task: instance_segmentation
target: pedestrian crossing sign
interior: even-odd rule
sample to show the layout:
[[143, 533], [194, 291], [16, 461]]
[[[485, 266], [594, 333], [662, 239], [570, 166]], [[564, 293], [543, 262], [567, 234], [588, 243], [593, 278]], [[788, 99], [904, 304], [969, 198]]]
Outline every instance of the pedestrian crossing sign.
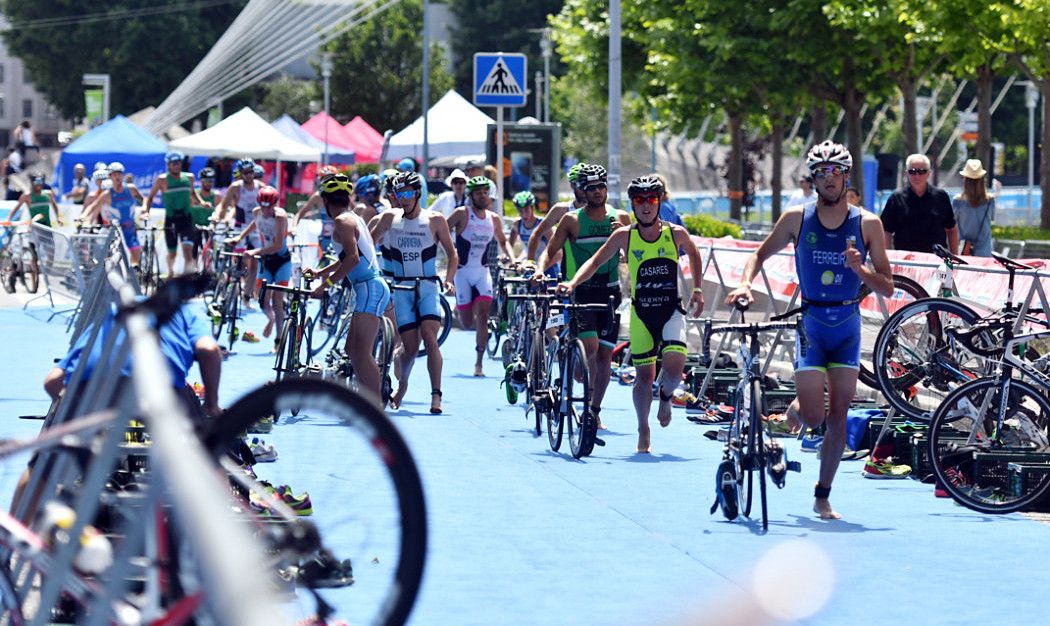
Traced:
[[525, 106], [527, 97], [525, 88], [527, 62], [525, 54], [507, 53], [474, 53], [474, 104], [478, 106], [511, 106], [516, 107]]

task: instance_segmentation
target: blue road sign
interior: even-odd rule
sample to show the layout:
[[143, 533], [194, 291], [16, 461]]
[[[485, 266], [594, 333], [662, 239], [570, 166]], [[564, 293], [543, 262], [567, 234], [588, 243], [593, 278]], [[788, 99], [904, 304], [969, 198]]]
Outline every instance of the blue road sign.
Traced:
[[474, 104], [478, 106], [511, 106], [516, 107], [525, 106], [527, 97], [525, 86], [527, 63], [525, 54], [509, 53], [474, 53]]

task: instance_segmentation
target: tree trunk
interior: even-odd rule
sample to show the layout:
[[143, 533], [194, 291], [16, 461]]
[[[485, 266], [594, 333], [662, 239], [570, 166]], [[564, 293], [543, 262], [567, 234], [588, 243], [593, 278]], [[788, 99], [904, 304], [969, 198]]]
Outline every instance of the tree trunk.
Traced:
[[912, 154], [922, 152], [922, 146], [919, 146], [918, 131], [918, 115], [916, 98], [917, 94], [918, 81], [906, 76], [902, 76], [896, 81], [901, 92], [903, 101], [903, 127], [905, 147], [908, 154]]
[[975, 151], [976, 158], [979, 158], [987, 171], [992, 172], [994, 164], [992, 161], [991, 146], [992, 129], [991, 110], [994, 74], [990, 65], [986, 64], [977, 68], [978, 110], [978, 136]]
[[1042, 95], [1043, 103], [1042, 111], [1043, 115], [1041, 133], [1041, 148], [1039, 172], [1039, 182], [1041, 189], [1042, 197], [1040, 227], [1044, 229], [1050, 229], [1050, 107], [1045, 104], [1050, 98], [1050, 78], [1045, 78], [1037, 83]]
[[863, 163], [863, 149], [862, 120], [860, 112], [863, 102], [863, 97], [861, 93], [851, 86], [847, 86], [843, 103], [846, 114], [846, 128], [848, 147], [853, 159], [854, 165], [851, 172], [851, 185], [856, 188], [860, 197], [864, 198]]
[[743, 171], [743, 142], [742, 115], [738, 113], [728, 113], [731, 141], [731, 148], [727, 168], [727, 179], [728, 195], [730, 202], [730, 218], [739, 221], [741, 217], [741, 211], [743, 195], [743, 183], [742, 179]]
[[[811, 113], [811, 130], [813, 137], [813, 143], [814, 145], [828, 139], [827, 132], [827, 106], [822, 102], [813, 106]], [[805, 149], [808, 150], [810, 146], [806, 146]]]
[[785, 131], [785, 121], [779, 116], [775, 116], [772, 122], [772, 141], [771, 158], [772, 162], [771, 189], [772, 198], [771, 203], [771, 221], [775, 224], [778, 220], [781, 213], [783, 142]]

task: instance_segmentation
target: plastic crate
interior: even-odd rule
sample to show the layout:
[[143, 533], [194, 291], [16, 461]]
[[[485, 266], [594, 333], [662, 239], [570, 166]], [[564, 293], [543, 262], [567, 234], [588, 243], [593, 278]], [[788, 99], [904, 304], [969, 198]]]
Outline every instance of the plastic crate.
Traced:
[[[1009, 475], [1010, 491], [1013, 496], [1018, 496], [1036, 487], [1042, 481], [1050, 479], [1050, 462], [1032, 463], [1011, 462], [1006, 466]], [[1022, 510], [1034, 512], [1050, 512], [1050, 497], [1045, 497]]]
[[1028, 452], [975, 452], [973, 456], [974, 460], [974, 476], [982, 476], [982, 484], [993, 485], [1005, 491], [1012, 490], [1010, 465], [1022, 464], [1022, 465], [1050, 463], [1050, 453]]
[[766, 391], [763, 393], [765, 406], [764, 414], [769, 415], [781, 413], [785, 413], [797, 394], [796, 390], [793, 386], [789, 387], [782, 386], [781, 388]]
[[[740, 379], [740, 369], [715, 369], [704, 395], [713, 403], [728, 403], [729, 390], [734, 388]], [[689, 390], [695, 396], [700, 397], [700, 389], [709, 370], [703, 367], [694, 367], [689, 372], [686, 379]]]

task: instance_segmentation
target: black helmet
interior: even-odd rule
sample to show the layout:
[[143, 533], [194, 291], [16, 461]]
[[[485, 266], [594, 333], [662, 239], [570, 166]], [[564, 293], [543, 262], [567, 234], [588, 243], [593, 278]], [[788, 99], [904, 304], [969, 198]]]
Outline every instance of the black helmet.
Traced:
[[585, 188], [593, 183], [607, 183], [607, 171], [602, 165], [596, 164], [586, 164], [578, 170], [576, 177], [576, 185], [581, 188]]
[[633, 198], [638, 195], [662, 195], [665, 191], [664, 186], [660, 179], [654, 175], [645, 175], [636, 178], [631, 181], [627, 189], [628, 197]]
[[212, 179], [216, 177], [216, 173], [214, 169], [210, 167], [205, 167], [199, 171], [199, 178], [203, 179], [208, 178]]
[[417, 190], [422, 189], [422, 180], [419, 174], [413, 171], [405, 171], [392, 178], [392, 188], [394, 192], [402, 191], [409, 188]]

